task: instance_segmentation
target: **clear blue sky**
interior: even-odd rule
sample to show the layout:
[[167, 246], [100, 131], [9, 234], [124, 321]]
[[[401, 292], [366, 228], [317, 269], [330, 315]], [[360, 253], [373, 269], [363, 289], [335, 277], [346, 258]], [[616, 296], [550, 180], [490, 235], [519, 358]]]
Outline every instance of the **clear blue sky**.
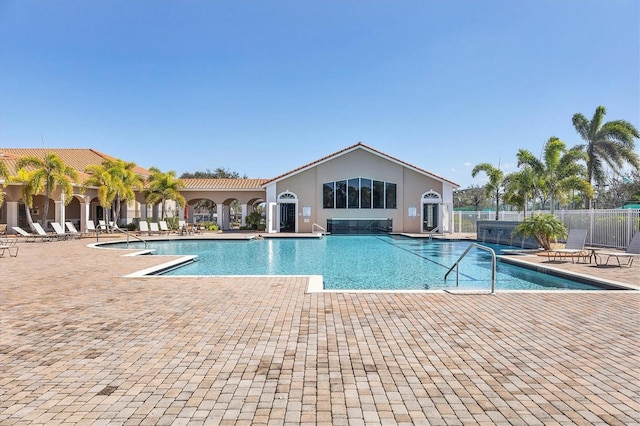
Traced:
[[223, 167], [253, 177], [270, 178], [361, 141], [386, 153], [453, 180], [463, 186], [484, 184], [486, 177], [470, 178], [473, 165], [487, 161], [509, 172], [516, 170], [514, 157], [520, 147], [539, 155], [548, 138], [555, 135], [571, 146], [581, 142], [570, 121], [576, 111], [590, 118], [598, 105], [607, 106], [606, 120], [625, 119], [640, 129], [640, 2], [636, 0], [540, 0], [291, 1], [0, 0], [0, 147], [90, 147], [140, 165], [180, 173]]

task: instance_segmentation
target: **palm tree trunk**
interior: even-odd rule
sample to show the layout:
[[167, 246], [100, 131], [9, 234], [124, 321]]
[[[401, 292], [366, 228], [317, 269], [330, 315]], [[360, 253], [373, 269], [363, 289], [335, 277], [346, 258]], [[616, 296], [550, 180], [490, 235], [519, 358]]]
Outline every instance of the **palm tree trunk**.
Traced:
[[33, 221], [30, 210], [29, 206], [25, 204], [25, 210], [27, 221], [28, 224], [31, 231], [33, 231], [34, 230], [33, 225]]
[[49, 205], [50, 197], [50, 191], [48, 185], [45, 193], [45, 197], [43, 209], [43, 215], [41, 220], [41, 224], [44, 229], [48, 229], [46, 227], [46, 223], [48, 216]]

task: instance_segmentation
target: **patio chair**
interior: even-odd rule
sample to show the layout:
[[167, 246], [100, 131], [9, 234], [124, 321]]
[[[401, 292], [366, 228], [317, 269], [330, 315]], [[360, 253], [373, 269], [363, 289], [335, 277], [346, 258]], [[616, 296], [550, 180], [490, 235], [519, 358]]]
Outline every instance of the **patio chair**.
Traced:
[[150, 235], [149, 226], [148, 222], [145, 220], [141, 220], [138, 225], [139, 227], [138, 235], [145, 233], [148, 235]]
[[19, 247], [14, 245], [0, 245], [0, 257], [4, 257], [5, 252], [8, 252], [10, 257], [17, 257], [19, 249]]
[[55, 222], [51, 222], [51, 225], [58, 239], [62, 239], [66, 240], [71, 236], [69, 233], [65, 232], [61, 225], [59, 223]]
[[48, 235], [43, 236], [35, 234], [30, 233], [18, 226], [13, 226], [12, 229], [22, 236], [25, 237], [25, 242], [34, 242], [39, 240], [44, 242], [45, 241], [51, 241], [51, 237]]
[[150, 223], [149, 224], [149, 235], [154, 234], [159, 234], [161, 233], [157, 222], [152, 222]]
[[605, 257], [606, 255], [606, 262], [595, 262], [600, 266], [606, 266], [611, 258], [617, 258], [618, 266], [622, 266], [620, 259], [622, 258], [627, 261], [625, 265], [629, 267], [632, 265], [633, 261], [636, 257], [640, 257], [640, 230], [634, 234], [634, 235], [627, 248], [624, 252], [598, 252], [596, 256]]
[[65, 222], [65, 225], [68, 231], [68, 234], [73, 237], [78, 238], [78, 239], [82, 237], [82, 233], [80, 233], [72, 222]]
[[160, 234], [165, 233], [169, 234], [171, 231], [168, 227], [168, 225], [166, 221], [160, 221], [158, 222]]
[[57, 241], [58, 240], [62, 239], [60, 238], [62, 237], [54, 233], [50, 233], [46, 232], [38, 222], [34, 222], [32, 225], [36, 233], [36, 235], [38, 235], [41, 237], [49, 237], [51, 241], [54, 237]]
[[554, 249], [539, 253], [542, 256], [549, 257], [549, 261], [555, 261], [570, 258], [573, 264], [577, 260], [578, 262], [581, 258], [586, 262], [590, 255], [589, 251], [585, 250], [585, 245], [587, 233], [587, 229], [573, 229], [569, 231], [565, 245], [565, 248], [561, 249]]
[[94, 221], [92, 220], [87, 220], [86, 225], [87, 232], [93, 232], [97, 233], [100, 232], [100, 229], [96, 227]]

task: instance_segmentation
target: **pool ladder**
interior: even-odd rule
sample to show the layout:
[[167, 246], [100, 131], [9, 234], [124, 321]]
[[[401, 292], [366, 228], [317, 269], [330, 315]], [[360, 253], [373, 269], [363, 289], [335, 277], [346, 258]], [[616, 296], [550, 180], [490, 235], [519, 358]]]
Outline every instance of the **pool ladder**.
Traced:
[[491, 275], [491, 294], [495, 295], [496, 266], [496, 256], [494, 250], [488, 247], [475, 243], [471, 243], [463, 253], [447, 272], [444, 277], [445, 283], [448, 276], [455, 267], [456, 271], [456, 287], [460, 286], [459, 285], [459, 264], [461, 261], [468, 253], [473, 247], [489, 252], [491, 255], [492, 260]]

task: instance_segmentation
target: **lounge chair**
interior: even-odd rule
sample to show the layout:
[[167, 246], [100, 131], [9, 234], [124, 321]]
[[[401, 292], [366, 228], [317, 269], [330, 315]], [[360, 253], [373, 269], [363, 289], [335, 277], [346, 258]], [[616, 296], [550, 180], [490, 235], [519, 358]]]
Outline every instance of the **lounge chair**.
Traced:
[[549, 261], [555, 261], [570, 258], [573, 264], [576, 260], [578, 261], [582, 258], [586, 262], [590, 255], [589, 251], [585, 249], [585, 245], [587, 233], [587, 229], [570, 229], [565, 245], [565, 248], [561, 249], [555, 249], [539, 253], [540, 256], [549, 257]]
[[47, 237], [47, 236], [51, 239], [55, 238], [55, 239], [59, 240], [64, 238], [55, 233], [49, 233], [45, 231], [39, 223], [35, 222], [32, 224], [34, 231], [35, 229], [36, 234], [42, 237]]
[[87, 220], [86, 226], [87, 232], [93, 232], [97, 233], [101, 231], [95, 226], [95, 224], [93, 220]]
[[33, 234], [26, 231], [20, 227], [16, 226], [13, 226], [12, 229], [22, 236], [26, 238], [25, 242], [34, 242], [39, 240], [44, 242], [45, 241], [51, 241], [51, 237], [50, 235], [46, 235], [42, 236], [37, 234]]
[[149, 235], [154, 234], [159, 234], [161, 233], [157, 222], [152, 222], [150, 223], [149, 224]]
[[66, 240], [70, 237], [71, 237], [70, 233], [65, 232], [63, 228], [59, 223], [55, 222], [51, 222], [51, 225], [54, 230], [55, 234], [56, 234], [58, 239], [62, 239]]
[[139, 229], [138, 234], [147, 233], [145, 234], [150, 235], [148, 222], [145, 220], [141, 220], [139, 223]]
[[0, 257], [4, 257], [5, 252], [8, 252], [10, 257], [17, 257], [19, 249], [20, 248], [14, 245], [0, 245]]
[[72, 222], [65, 222], [65, 225], [68, 231], [68, 234], [73, 237], [78, 238], [78, 239], [82, 237], [82, 233], [80, 233]]
[[171, 233], [171, 230], [169, 229], [166, 221], [159, 221], [158, 224], [160, 233], [167, 233], [167, 234]]
[[640, 230], [634, 234], [634, 235], [627, 248], [624, 252], [597, 252], [596, 260], [599, 257], [606, 257], [606, 262], [599, 261], [595, 262], [599, 265], [606, 266], [611, 258], [616, 258], [619, 267], [623, 265], [620, 260], [621, 258], [626, 259], [627, 263], [624, 265], [629, 267], [632, 265], [633, 261], [636, 257], [640, 257]]

